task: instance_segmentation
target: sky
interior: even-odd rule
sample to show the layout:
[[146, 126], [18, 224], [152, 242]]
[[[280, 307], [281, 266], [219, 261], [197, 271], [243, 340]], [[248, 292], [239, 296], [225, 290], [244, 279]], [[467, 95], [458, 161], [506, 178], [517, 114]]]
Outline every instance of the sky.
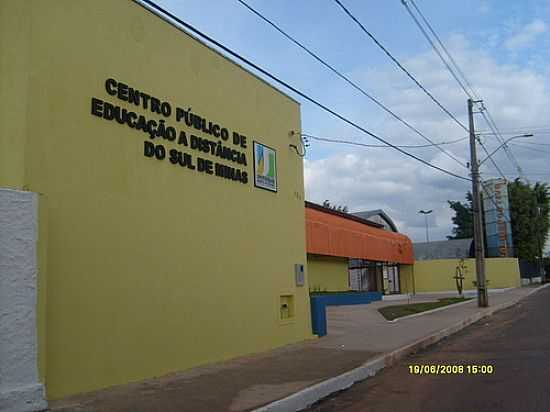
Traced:
[[[545, 63], [550, 60], [550, 0], [415, 0], [418, 6], [429, 20], [485, 105], [505, 138], [532, 132], [535, 137], [512, 140], [509, 146], [530, 182], [550, 180], [550, 65]], [[430, 168], [390, 148], [368, 148], [322, 142], [311, 140], [304, 162], [306, 199], [320, 203], [327, 199], [333, 204], [346, 205], [351, 212], [381, 208], [393, 218], [399, 230], [417, 241], [425, 241], [425, 220], [418, 210], [434, 210], [429, 217], [430, 240], [443, 240], [452, 232], [451, 212], [447, 200], [463, 200], [471, 184]], [[448, 116], [402, 72], [385, 55], [332, 0], [246, 0], [246, 2], [316, 53], [432, 140], [439, 143], [467, 137], [467, 133]], [[390, 116], [248, 10], [236, 0], [157, 0], [158, 4], [210, 36], [353, 121], [394, 144], [421, 145], [427, 142]], [[467, 125], [467, 97], [433, 51], [399, 0], [341, 0], [357, 18], [461, 123]], [[373, 144], [380, 143], [319, 109], [293, 93], [282, 89], [301, 103], [302, 132], [316, 136]], [[469, 172], [463, 165], [469, 160], [468, 139], [443, 147], [460, 161], [453, 160], [435, 147], [406, 149], [429, 162], [466, 178]], [[493, 158], [510, 180], [518, 177], [516, 167], [501, 149]], [[497, 178], [499, 174], [489, 161], [481, 167], [482, 179]], [[500, 146], [493, 135], [482, 135], [482, 141], [490, 152]], [[487, 132], [488, 126], [480, 115], [475, 114], [476, 131]]]

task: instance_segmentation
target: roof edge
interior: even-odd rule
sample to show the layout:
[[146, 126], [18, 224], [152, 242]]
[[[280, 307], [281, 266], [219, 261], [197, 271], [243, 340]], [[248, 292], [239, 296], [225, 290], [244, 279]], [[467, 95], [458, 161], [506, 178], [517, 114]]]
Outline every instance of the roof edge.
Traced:
[[226, 60], [240, 68], [283, 96], [287, 98], [296, 104], [301, 108], [301, 103], [296, 99], [269, 82], [231, 58], [213, 47], [200, 38], [181, 27], [169, 17], [140, 0], [130, 0], [161, 19], [201, 44], [220, 56]]
[[376, 210], [363, 211], [355, 212], [352, 214], [356, 214], [368, 212], [373, 212], [371, 216], [377, 214], [381, 216], [388, 224], [393, 231], [397, 233], [400, 233], [397, 228], [396, 224], [395, 223], [387, 213], [382, 209], [374, 209]]
[[352, 214], [342, 212], [324, 207], [323, 206], [309, 201], [305, 201], [305, 207], [344, 218], [350, 220], [370, 226], [376, 228], [380, 229], [384, 227], [383, 225], [359, 217]]

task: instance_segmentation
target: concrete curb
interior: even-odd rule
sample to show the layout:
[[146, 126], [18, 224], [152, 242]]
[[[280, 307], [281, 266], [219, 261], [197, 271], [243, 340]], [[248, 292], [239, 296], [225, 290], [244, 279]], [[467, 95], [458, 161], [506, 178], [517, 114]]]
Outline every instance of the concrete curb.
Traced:
[[489, 308], [470, 316], [450, 327], [443, 329], [398, 349], [369, 361], [357, 368], [321, 382], [291, 395], [254, 410], [256, 412], [277, 412], [300, 411], [310, 406], [314, 403], [336, 392], [349, 388], [355, 383], [372, 376], [385, 367], [390, 366], [405, 357], [420, 350], [428, 347], [476, 322], [497, 312], [515, 305], [520, 301], [550, 285], [546, 284], [530, 291], [525, 295], [508, 302]]
[[471, 299], [466, 301], [452, 304], [433, 309], [426, 311], [421, 312], [397, 318], [393, 320], [387, 320], [387, 322], [391, 323], [395, 323], [403, 320], [417, 317], [429, 314], [434, 313], [456, 307], [470, 303], [475, 302], [475, 300]]
[[[417, 292], [415, 296], [432, 295], [442, 295], [457, 294], [457, 289], [442, 291], [428, 292]], [[501, 293], [509, 291], [515, 289], [515, 287], [510, 287], [508, 288], [489, 288], [488, 290], [489, 294], [494, 293]], [[463, 291], [463, 295], [466, 296], [470, 295], [473, 296], [477, 296], [477, 289], [467, 289]]]

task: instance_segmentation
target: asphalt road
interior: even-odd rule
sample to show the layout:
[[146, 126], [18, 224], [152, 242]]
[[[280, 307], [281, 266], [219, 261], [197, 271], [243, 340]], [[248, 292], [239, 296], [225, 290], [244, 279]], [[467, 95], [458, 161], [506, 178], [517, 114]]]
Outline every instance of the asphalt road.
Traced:
[[[387, 412], [416, 411], [428, 412], [455, 411], [459, 412], [470, 411], [550, 411], [550, 288], [546, 288], [527, 298], [517, 305], [500, 312], [469, 327], [427, 350], [418, 353], [383, 371], [376, 376], [355, 385], [349, 389], [322, 401], [310, 408], [309, 412], [356, 412], [360, 411]], [[409, 365], [464, 365], [464, 373], [439, 375], [410, 374]], [[472, 365], [492, 365], [493, 374], [473, 373]]]

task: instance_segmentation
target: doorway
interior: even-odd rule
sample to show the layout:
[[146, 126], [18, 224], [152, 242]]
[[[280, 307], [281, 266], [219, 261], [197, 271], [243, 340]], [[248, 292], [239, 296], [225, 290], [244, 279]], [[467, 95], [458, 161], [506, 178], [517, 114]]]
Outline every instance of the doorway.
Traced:
[[384, 268], [385, 272], [385, 276], [387, 276], [388, 286], [388, 294], [401, 294], [400, 286], [399, 267], [396, 265], [385, 265]]

